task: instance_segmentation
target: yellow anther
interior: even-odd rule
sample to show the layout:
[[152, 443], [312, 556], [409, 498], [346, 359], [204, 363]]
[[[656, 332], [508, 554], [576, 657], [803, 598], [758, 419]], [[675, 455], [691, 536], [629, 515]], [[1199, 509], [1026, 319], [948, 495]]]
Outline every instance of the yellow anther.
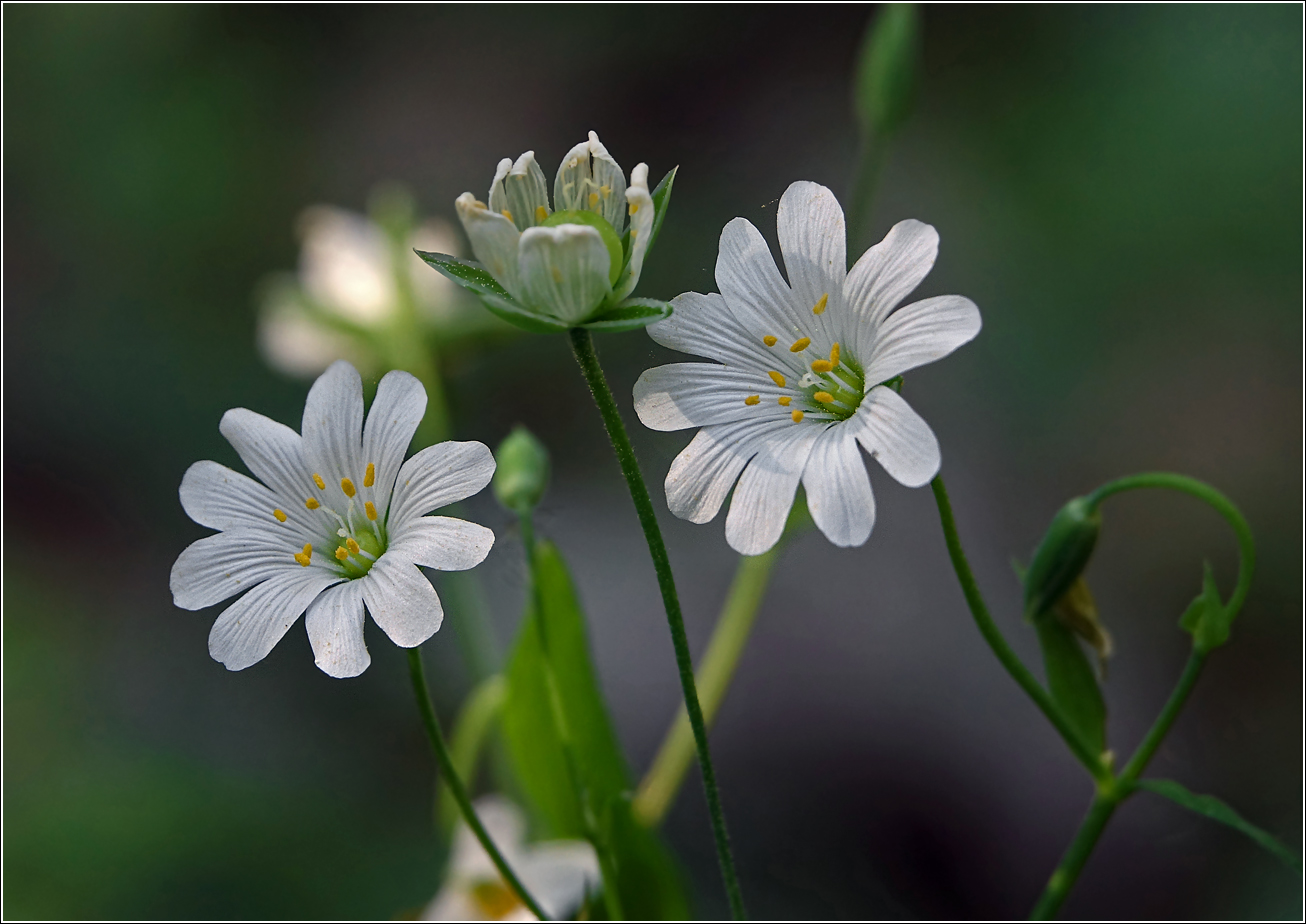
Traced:
[[831, 371], [834, 364], [826, 360], [816, 360], [811, 363], [811, 368], [814, 373], [825, 373]]
[[346, 496], [351, 498], [355, 496], [356, 492], [356, 489], [352, 481], [347, 477], [341, 479], [340, 485], [342, 490]]
[[794, 342], [790, 347], [790, 351], [795, 353], [803, 351], [811, 344], [811, 338], [804, 337]]
[[776, 371], [769, 371], [768, 375], [775, 384], [779, 387], [785, 387], [786, 383], [785, 377], [780, 373]]
[[319, 490], [325, 490], [326, 485], [321, 475], [317, 473], [313, 473], [312, 477]]
[[348, 550], [345, 547], [341, 546], [335, 550], [335, 556], [339, 561], [344, 561], [348, 558], [349, 554]]
[[501, 209], [501, 214], [510, 221], [513, 221], [513, 216], [509, 209]]
[[780, 406], [787, 407], [791, 403], [792, 397], [790, 396], [782, 396], [778, 398], [778, 403]]
[[814, 314], [819, 315], [823, 313], [826, 309], [828, 301], [828, 293], [824, 293], [815, 305], [813, 309]]
[[354, 538], [350, 537], [346, 539], [346, 545], [348, 548], [350, 553], [356, 555], [360, 553], [360, 547]]
[[310, 565], [312, 552], [312, 544], [304, 544], [302, 552], [293, 554], [294, 560], [302, 566], [307, 567]]
[[365, 510], [367, 518], [373, 521], [377, 519], [377, 512], [374, 503], [368, 500], [365, 504]]
[[839, 365], [840, 359], [840, 346], [837, 342], [832, 345], [829, 356], [829, 360], [833, 367]]
[[590, 193], [588, 198], [589, 206], [593, 208], [598, 205], [599, 198], [599, 194], [595, 192]]
[[375, 467], [374, 463], [368, 463], [365, 474], [363, 483], [365, 487], [373, 487], [375, 480]]
[[804, 416], [804, 412], [796, 409], [791, 412], [791, 416], [792, 420], [796, 423], [801, 422]]
[[558, 267], [552, 267], [551, 274], [555, 282], [560, 284], [563, 280], [563, 277], [561, 271]]
[[280, 522], [284, 524], [287, 520], [287, 514], [283, 510], [279, 509], [275, 509], [273, 512], [274, 517]]
[[754, 406], [760, 403], [760, 395], [752, 395], [745, 398], [744, 403], [749, 406]]
[[306, 509], [313, 510], [320, 508], [320, 503], [314, 498], [310, 497], [305, 500]]
[[639, 203], [635, 202], [631, 202], [628, 210], [629, 214], [633, 216], [638, 211], [639, 207]]
[[828, 404], [833, 403], [834, 397], [829, 392], [823, 391], [818, 391], [813, 396], [814, 400], [824, 404]]
[[536, 223], [543, 223], [548, 218], [549, 214], [548, 209], [542, 205], [536, 207], [535, 214]]
[[763, 341], [765, 345], [769, 347], [774, 346], [777, 342], [777, 337], [772, 335], [768, 335], [763, 337]]
[[599, 191], [604, 199], [608, 199], [612, 191], [611, 187], [607, 185], [601, 186]]
[[487, 204], [478, 199], [473, 200], [473, 204], [476, 208], [483, 209], [487, 209]]

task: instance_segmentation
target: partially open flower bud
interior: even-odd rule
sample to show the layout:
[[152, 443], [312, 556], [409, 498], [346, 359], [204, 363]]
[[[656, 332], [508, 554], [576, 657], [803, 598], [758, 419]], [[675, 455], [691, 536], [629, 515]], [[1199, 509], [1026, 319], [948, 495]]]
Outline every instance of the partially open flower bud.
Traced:
[[1068, 591], [1085, 568], [1094, 548], [1101, 526], [1101, 514], [1095, 505], [1091, 506], [1086, 498], [1073, 498], [1057, 513], [1034, 554], [1024, 580], [1024, 611], [1027, 619], [1035, 618], [1059, 600]]
[[547, 488], [549, 477], [549, 457], [545, 446], [523, 426], [518, 426], [501, 442], [495, 455], [497, 466], [492, 483], [494, 493], [503, 506], [519, 515], [529, 514], [538, 503]]

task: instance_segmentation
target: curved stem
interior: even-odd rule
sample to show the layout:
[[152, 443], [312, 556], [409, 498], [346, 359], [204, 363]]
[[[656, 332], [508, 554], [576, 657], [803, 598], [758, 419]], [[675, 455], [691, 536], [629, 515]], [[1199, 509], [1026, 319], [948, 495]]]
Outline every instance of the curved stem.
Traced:
[[1207, 653], [1194, 649], [1191, 653], [1180, 678], [1165, 705], [1146, 735], [1120, 774], [1119, 781], [1124, 791], [1122, 797], [1127, 796], [1131, 784], [1140, 776], [1163, 741], [1184, 705], [1201, 672]]
[[410, 675], [419, 709], [441, 774], [460, 809], [466, 822], [507, 884], [511, 887], [526, 907], [541, 920], [549, 920], [548, 916], [525, 888], [503, 857], [476, 814], [464, 785], [455, 768], [447, 747], [429, 696], [419, 647], [408, 649]]
[[569, 332], [572, 348], [596, 403], [631, 494], [653, 561], [673, 643], [687, 713], [696, 744], [719, 862], [732, 913], [736, 919], [744, 919], [745, 912], [710, 754], [704, 719], [697, 692], [692, 663], [678, 597], [668, 557], [649, 493], [617, 407], [598, 360], [589, 331], [574, 327]]
[[1096, 780], [1110, 779], [1109, 770], [1076, 733], [1048, 693], [1009, 646], [989, 613], [962, 548], [945, 485], [940, 474], [931, 483], [938, 508], [951, 561], [973, 617], [981, 634], [1009, 674], [1033, 701], [1056, 729], [1072, 752]]

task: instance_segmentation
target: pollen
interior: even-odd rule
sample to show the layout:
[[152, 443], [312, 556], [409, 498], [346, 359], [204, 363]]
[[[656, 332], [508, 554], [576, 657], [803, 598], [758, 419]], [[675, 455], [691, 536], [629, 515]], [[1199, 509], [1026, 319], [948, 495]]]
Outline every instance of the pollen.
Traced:
[[368, 463], [363, 482], [364, 487], [372, 487], [375, 482], [375, 463]]
[[350, 553], [356, 555], [360, 553], [360, 547], [356, 540], [351, 537], [346, 539], [346, 545]]
[[308, 567], [311, 561], [312, 549], [311, 543], [307, 543], [303, 547], [302, 551], [293, 555], [295, 561], [304, 567]]
[[768, 335], [763, 337], [763, 341], [765, 345], [769, 347], [774, 346], [777, 342], [777, 337], [772, 335]]
[[791, 396], [782, 396], [778, 398], [778, 404], [781, 406], [786, 407], [790, 405], [792, 399]]
[[273, 511], [273, 515], [279, 522], [284, 523], [287, 521], [287, 514], [282, 510], [278, 508]]
[[377, 518], [377, 512], [374, 503], [368, 500], [365, 504], [365, 512], [368, 519], [375, 521]]
[[826, 373], [832, 370], [834, 364], [829, 361], [825, 360], [816, 360], [811, 363], [811, 368], [814, 373]]
[[501, 214], [510, 221], [513, 221], [513, 217], [511, 211], [505, 208], [501, 210]]
[[638, 211], [639, 207], [639, 203], [635, 202], [631, 202], [628, 210], [629, 214], [633, 216]]
[[595, 192], [590, 193], [588, 198], [589, 206], [592, 208], [596, 207], [599, 201], [599, 194]]
[[805, 337], [798, 340], [791, 345], [790, 350], [791, 352], [796, 353], [803, 351], [812, 343], [810, 338]]
[[780, 373], [776, 371], [769, 371], [768, 375], [775, 384], [779, 387], [785, 387], [786, 383], [785, 377]]
[[826, 309], [828, 301], [828, 293], [824, 293], [813, 308], [813, 313], [820, 316]]
[[744, 403], [749, 406], [754, 406], [760, 403], [760, 395], [752, 395], [745, 398]]
[[318, 509], [320, 507], [320, 503], [313, 497], [308, 497], [305, 502], [307, 509], [312, 510]]
[[312, 477], [319, 490], [325, 490], [326, 485], [321, 475], [317, 473], [313, 473]]
[[791, 412], [791, 419], [796, 423], [801, 422], [804, 417], [804, 412], [796, 409]]
[[840, 345], [836, 341], [831, 348], [829, 356], [829, 360], [832, 366], [836, 366], [839, 365], [840, 359]]
[[345, 561], [349, 556], [349, 552], [345, 547], [341, 546], [335, 550], [335, 557], [341, 561]]
[[819, 391], [813, 394], [814, 400], [824, 404], [828, 404], [833, 403], [834, 397], [829, 392], [823, 391]]
[[356, 492], [356, 489], [353, 483], [349, 478], [346, 477], [341, 479], [340, 485], [342, 490], [346, 496], [351, 498], [355, 496]]
[[607, 185], [602, 185], [599, 190], [602, 196], [605, 200], [610, 197], [611, 191], [611, 187]]
[[549, 214], [548, 209], [542, 205], [536, 207], [535, 214], [536, 223], [543, 223], [548, 218]]

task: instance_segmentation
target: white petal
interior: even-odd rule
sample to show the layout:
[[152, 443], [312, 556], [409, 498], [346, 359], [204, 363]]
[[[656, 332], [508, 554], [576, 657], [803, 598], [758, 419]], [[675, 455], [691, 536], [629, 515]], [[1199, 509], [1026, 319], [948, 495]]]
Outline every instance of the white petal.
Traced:
[[825, 308], [820, 316], [813, 315], [813, 326], [823, 329], [837, 325], [844, 330], [849, 319], [843, 317], [843, 288], [847, 271], [844, 215], [833, 193], [825, 187], [812, 182], [800, 181], [790, 185], [780, 201], [777, 216], [779, 242], [791, 289], [798, 301], [810, 311], [825, 298]]
[[313, 206], [305, 211], [298, 223], [303, 243], [300, 256], [299, 275], [308, 294], [324, 309], [361, 326], [374, 326], [387, 320], [397, 307], [390, 246], [383, 231], [373, 222], [361, 215], [330, 206]]
[[910, 219], [895, 224], [883, 240], [866, 251], [848, 273], [844, 287], [844, 302], [850, 315], [857, 318], [856, 356], [869, 356], [873, 337], [879, 325], [898, 304], [912, 292], [929, 273], [936, 259], [938, 247], [938, 234], [932, 226]]
[[642, 267], [651, 239], [655, 216], [655, 207], [648, 188], [647, 177], [648, 169], [646, 164], [640, 163], [632, 170], [631, 183], [625, 194], [630, 220], [630, 259], [614, 291], [616, 299], [624, 299], [634, 290], [642, 272]]
[[209, 634], [209, 651], [212, 657], [231, 670], [241, 670], [263, 659], [317, 596], [327, 588], [343, 580], [338, 576], [319, 568], [297, 568], [257, 586], [226, 609], [215, 622]]
[[[427, 395], [421, 382], [407, 372], [395, 370], [388, 373], [381, 379], [364, 427], [361, 463], [363, 471], [355, 483], [363, 500], [373, 500], [380, 519], [384, 523], [396, 476], [403, 463], [405, 454], [427, 406]], [[375, 464], [375, 481], [370, 489], [365, 487], [366, 465]]]
[[646, 328], [655, 342], [671, 349], [716, 360], [729, 366], [765, 370], [773, 366], [772, 355], [760, 337], [744, 328], [729, 309], [723, 297], [715, 293], [705, 294], [687, 292], [672, 298], [673, 312], [671, 316]]
[[810, 305], [804, 304], [807, 311], [800, 315], [798, 301], [780, 275], [765, 240], [757, 229], [745, 219], [737, 218], [730, 221], [722, 231], [715, 274], [718, 286], [729, 308], [743, 327], [759, 340], [765, 336], [776, 336], [780, 340], [779, 353], [785, 353], [783, 347], [802, 337], [811, 336]]
[[459, 196], [455, 203], [458, 215], [471, 244], [474, 256], [507, 291], [515, 297], [520, 297], [518, 249], [520, 233], [514, 223], [498, 212], [491, 212], [470, 193], [466, 192]]
[[491, 481], [495, 468], [495, 461], [489, 449], [483, 443], [446, 441], [420, 451], [404, 464], [398, 475], [388, 526], [392, 535], [401, 535], [404, 524], [410, 520], [478, 493]]
[[928, 483], [938, 472], [941, 462], [939, 444], [928, 424], [893, 389], [879, 385], [869, 392], [854, 417], [846, 423], [858, 426], [857, 438], [864, 448], [875, 457], [890, 475], [906, 487], [919, 487]]
[[521, 237], [519, 257], [523, 298], [530, 307], [572, 324], [584, 321], [611, 292], [610, 277], [611, 257], [598, 231], [590, 226], [566, 224], [553, 227], [529, 228]]
[[342, 360], [335, 363], [314, 382], [306, 400], [302, 426], [305, 460], [311, 473], [318, 474], [325, 480], [325, 489], [315, 487], [315, 495], [322, 504], [342, 513], [349, 507], [349, 499], [341, 485], [341, 479], [348, 478], [357, 486], [362, 484], [364, 477], [364, 465], [361, 461], [361, 436], [363, 425], [363, 398], [361, 378], [353, 366]]
[[308, 607], [305, 622], [316, 665], [331, 677], [345, 678], [358, 676], [370, 665], [370, 658], [364, 639], [365, 612], [363, 602], [361, 580], [353, 580], [331, 588], [320, 594]]
[[432, 585], [413, 563], [389, 551], [376, 562], [365, 576], [359, 579], [365, 603], [374, 620], [394, 643], [400, 647], [411, 648], [423, 643], [440, 628], [443, 616], [442, 605]]
[[533, 150], [521, 155], [515, 164], [506, 158], [500, 162], [489, 196], [489, 210], [502, 215], [507, 209], [509, 219], [521, 230], [541, 224], [537, 217], [538, 209], [543, 207], [545, 216], [549, 214], [546, 179], [541, 168], [535, 160]]
[[[775, 401], [782, 392], [762, 372], [735, 370], [711, 363], [676, 363], [645, 370], [633, 388], [635, 411], [644, 425], [654, 430], [669, 431], [747, 419], [788, 417], [790, 412]], [[745, 399], [756, 395], [762, 400], [756, 405], [746, 405]]]
[[[284, 510], [283, 503], [271, 491], [251, 478], [213, 461], [199, 461], [190, 466], [183, 477], [179, 492], [181, 503], [188, 516], [201, 525], [220, 530], [243, 527], [285, 536], [288, 542], [309, 530], [308, 517], [299, 517], [299, 509]], [[290, 520], [283, 524], [272, 514], [275, 509], [282, 509]]]
[[726, 521], [726, 536], [728, 544], [741, 555], [760, 555], [774, 546], [782, 534], [802, 472], [814, 443], [825, 430], [820, 425], [789, 422], [788, 429], [782, 429], [763, 442], [751, 460], [736, 486]]
[[594, 847], [583, 841], [551, 841], [528, 846], [522, 851], [518, 871], [523, 883], [552, 919], [561, 920], [571, 917], [582, 905], [587, 893], [597, 891], [601, 881], [600, 869]]
[[554, 200], [556, 210], [590, 210], [602, 215], [613, 227], [617, 234], [621, 235], [625, 225], [626, 185], [622, 170], [599, 140], [597, 134], [591, 131], [588, 140], [574, 147], [563, 160], [555, 177]]
[[838, 423], [825, 431], [817, 440], [807, 461], [802, 478], [809, 510], [816, 525], [833, 544], [841, 547], [860, 546], [868, 539], [875, 521], [875, 501], [853, 428]]
[[290, 539], [278, 541], [262, 529], [235, 528], [198, 540], [183, 550], [173, 566], [169, 577], [175, 605], [184, 609], [196, 610], [219, 602], [286, 571], [303, 570], [292, 556], [301, 549], [292, 546]]
[[870, 383], [881, 382], [914, 368], [940, 359], [974, 338], [981, 330], [981, 318], [978, 308], [970, 299], [956, 295], [948, 295], [923, 300], [904, 306], [891, 314], [880, 327], [866, 367], [865, 380]]
[[460, 519], [440, 516], [422, 516], [408, 521], [394, 534], [387, 554], [394, 553], [419, 565], [445, 571], [460, 571], [472, 568], [481, 563], [489, 553], [495, 540], [493, 531], [483, 526]]
[[743, 421], [703, 428], [672, 463], [665, 481], [668, 508], [675, 516], [700, 524], [708, 522], [714, 517], [744, 467], [765, 441], [772, 438], [794, 423], [787, 418], [780, 421]]
[[220, 424], [220, 432], [230, 442], [252, 473], [288, 505], [301, 508], [305, 499], [317, 488], [309, 481], [301, 436], [288, 426], [244, 408], [236, 408], [225, 412]]

